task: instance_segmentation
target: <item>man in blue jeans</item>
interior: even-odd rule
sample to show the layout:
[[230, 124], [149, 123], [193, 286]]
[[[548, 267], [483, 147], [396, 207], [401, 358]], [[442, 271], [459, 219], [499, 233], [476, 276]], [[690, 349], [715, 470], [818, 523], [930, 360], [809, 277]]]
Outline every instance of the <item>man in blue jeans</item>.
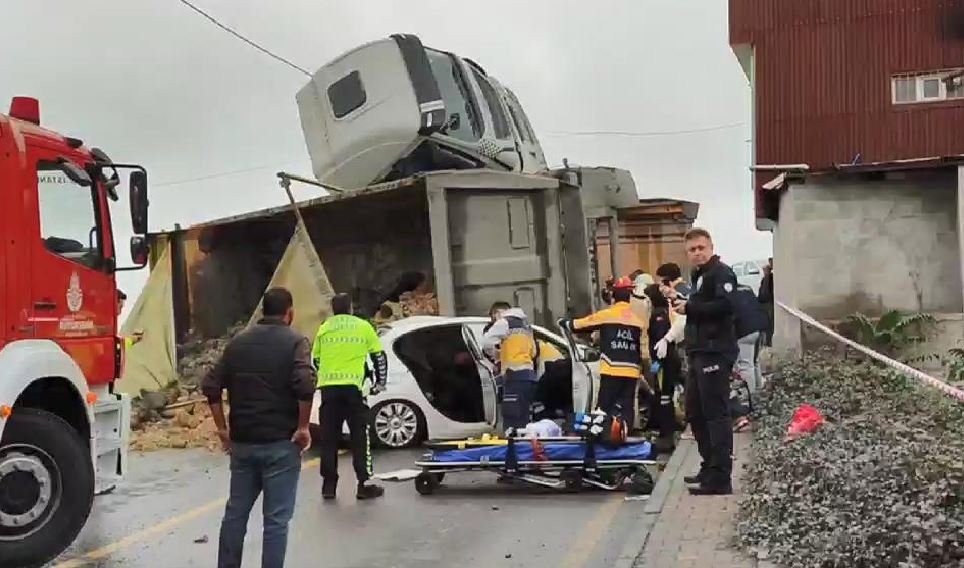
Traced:
[[[223, 447], [230, 455], [231, 482], [229, 496], [220, 532], [218, 568], [240, 568], [247, 523], [251, 509], [259, 495], [263, 493], [263, 535], [262, 568], [282, 568], [285, 561], [288, 525], [293, 514], [301, 466], [301, 455], [310, 446], [309, 419], [316, 378], [310, 360], [310, 345], [307, 339], [289, 327], [293, 319], [293, 303], [291, 293], [282, 288], [273, 288], [265, 292], [262, 303], [263, 319], [234, 338], [228, 345], [215, 367], [202, 381], [202, 390], [207, 398]], [[230, 424], [226, 423], [221, 398], [225, 389], [228, 394]]]

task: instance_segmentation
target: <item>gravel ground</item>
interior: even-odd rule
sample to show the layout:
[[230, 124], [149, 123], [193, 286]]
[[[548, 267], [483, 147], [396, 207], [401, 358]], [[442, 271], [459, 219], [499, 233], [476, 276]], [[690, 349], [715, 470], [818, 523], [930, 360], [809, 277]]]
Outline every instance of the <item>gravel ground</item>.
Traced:
[[[761, 397], [755, 428], [752, 466], [748, 469], [738, 531], [740, 542], [758, 557], [788, 567], [964, 567], [964, 404], [874, 364], [840, 358], [822, 351], [781, 367]], [[827, 423], [815, 433], [791, 442], [784, 442], [791, 414], [802, 403], [812, 404], [824, 414]]]

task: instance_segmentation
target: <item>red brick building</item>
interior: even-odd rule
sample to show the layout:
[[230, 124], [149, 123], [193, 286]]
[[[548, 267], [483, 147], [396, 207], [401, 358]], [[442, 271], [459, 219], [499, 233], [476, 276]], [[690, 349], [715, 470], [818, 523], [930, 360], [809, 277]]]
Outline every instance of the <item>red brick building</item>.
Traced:
[[[955, 322], [946, 337], [964, 338], [962, 268], [964, 201], [964, 0], [729, 0], [730, 42], [752, 89], [754, 185], [758, 229], [773, 231], [776, 299], [827, 320], [859, 311], [871, 315], [890, 309], [947, 314]], [[792, 349], [801, 347], [799, 323], [777, 310], [776, 337]]]

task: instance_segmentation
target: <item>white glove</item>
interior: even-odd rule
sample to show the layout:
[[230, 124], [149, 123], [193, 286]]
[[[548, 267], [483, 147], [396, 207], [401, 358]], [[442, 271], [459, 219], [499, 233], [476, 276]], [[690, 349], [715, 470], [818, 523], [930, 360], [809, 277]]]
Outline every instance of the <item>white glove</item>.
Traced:
[[657, 342], [655, 346], [656, 355], [658, 359], [664, 359], [666, 356], [668, 348], [668, 340], [664, 337]]

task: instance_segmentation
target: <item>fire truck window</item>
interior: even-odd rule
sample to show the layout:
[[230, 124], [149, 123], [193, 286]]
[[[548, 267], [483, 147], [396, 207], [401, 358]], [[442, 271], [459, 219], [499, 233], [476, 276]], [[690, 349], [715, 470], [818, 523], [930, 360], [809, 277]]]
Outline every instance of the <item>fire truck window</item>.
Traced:
[[93, 190], [74, 183], [60, 170], [55, 166], [41, 162], [38, 166], [38, 196], [41, 238], [46, 250], [77, 263], [94, 268], [98, 267], [101, 259]]

